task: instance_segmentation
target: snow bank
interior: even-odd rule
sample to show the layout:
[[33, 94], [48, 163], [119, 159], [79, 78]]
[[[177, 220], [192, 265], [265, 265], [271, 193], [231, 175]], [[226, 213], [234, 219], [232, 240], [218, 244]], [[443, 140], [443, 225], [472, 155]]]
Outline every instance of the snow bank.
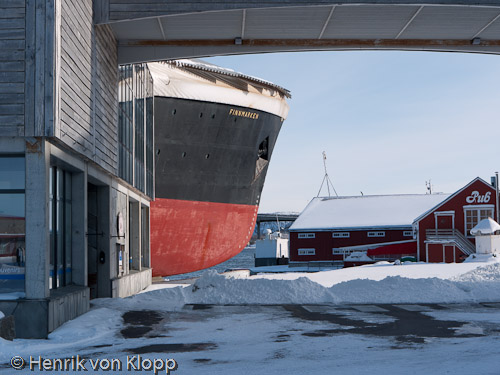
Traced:
[[74, 320], [69, 321], [60, 328], [48, 335], [49, 340], [53, 340], [59, 343], [76, 343], [83, 344], [108, 336], [113, 336], [117, 330], [123, 323], [120, 315], [116, 314], [116, 311], [106, 308], [98, 308], [91, 311]]
[[[327, 287], [311, 280], [319, 275], [315, 274], [292, 280], [272, 280], [259, 278], [239, 279], [231, 279], [218, 274], [214, 271], [208, 272], [198, 279], [192, 287], [184, 290], [185, 303], [230, 304], [307, 304], [330, 303], [336, 304], [347, 303], [442, 303], [486, 302], [500, 301], [500, 263], [495, 263], [479, 267], [463, 274], [449, 278], [430, 277], [423, 271], [419, 279], [414, 272], [410, 274], [414, 277], [390, 276], [377, 280], [365, 278], [360, 278], [339, 282]], [[390, 267], [402, 270], [406, 268], [415, 272], [414, 266], [394, 266]], [[359, 267], [351, 272], [357, 273], [368, 270], [368, 267]], [[452, 265], [443, 265], [438, 265], [442, 269]], [[326, 274], [334, 273], [342, 270], [324, 272]], [[455, 272], [442, 272], [450, 276]], [[324, 279], [329, 275], [321, 275]]]
[[235, 278], [220, 274], [213, 270], [205, 272], [192, 286], [185, 285], [173, 288], [167, 284], [165, 288], [155, 290], [124, 299], [99, 299], [93, 301], [94, 306], [122, 311], [149, 309], [160, 309], [166, 311], [180, 310], [186, 304], [288, 304], [399, 303], [455, 303], [500, 301], [500, 262], [487, 263], [436, 264], [412, 263], [397, 266], [388, 262], [366, 266], [312, 273], [292, 273], [250, 276], [246, 278]]
[[1, 319], [6, 316], [4, 314], [1, 310], [0, 313], [0, 319]]
[[311, 304], [322, 303], [326, 301], [336, 303], [336, 299], [331, 294], [328, 289], [304, 277], [294, 280], [239, 279], [227, 278], [223, 275], [218, 274], [213, 270], [203, 274], [195, 283], [192, 287], [184, 289], [186, 303], [227, 304], [292, 304], [298, 301]]

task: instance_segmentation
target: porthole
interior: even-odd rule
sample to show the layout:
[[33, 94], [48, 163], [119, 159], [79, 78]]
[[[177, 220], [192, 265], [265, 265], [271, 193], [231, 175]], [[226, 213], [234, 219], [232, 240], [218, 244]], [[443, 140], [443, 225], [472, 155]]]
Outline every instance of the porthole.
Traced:
[[156, 150], [156, 155], [160, 155], [161, 150], [159, 149]]
[[211, 118], [214, 119], [215, 119], [216, 115], [214, 114], [212, 114]]
[[205, 157], [205, 159], [209, 159], [210, 155], [208, 154], [206, 154]]
[[199, 116], [201, 119], [203, 117], [203, 113], [200, 113]]
[[186, 157], [187, 153], [185, 152], [183, 152], [182, 155], [183, 158]]
[[175, 115], [176, 113], [176, 109], [173, 109], [172, 111], [172, 115]]

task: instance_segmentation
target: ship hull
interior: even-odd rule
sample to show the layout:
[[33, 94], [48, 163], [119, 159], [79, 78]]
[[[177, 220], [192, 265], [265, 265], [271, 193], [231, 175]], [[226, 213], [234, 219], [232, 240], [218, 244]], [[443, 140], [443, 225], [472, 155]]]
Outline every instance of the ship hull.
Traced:
[[225, 261], [237, 255], [249, 241], [254, 229], [258, 206], [206, 202], [163, 199], [157, 199], [152, 203], [151, 214], [151, 230], [152, 238], [158, 239], [152, 247], [152, 259], [156, 275], [171, 275], [191, 272], [207, 268]]
[[154, 276], [165, 276], [191, 272], [210, 267], [233, 257], [243, 249], [250, 239], [254, 229], [260, 197], [270, 159], [282, 122], [281, 118], [266, 112], [224, 104], [155, 96], [155, 141], [156, 155], [155, 200], [151, 205], [151, 259]]

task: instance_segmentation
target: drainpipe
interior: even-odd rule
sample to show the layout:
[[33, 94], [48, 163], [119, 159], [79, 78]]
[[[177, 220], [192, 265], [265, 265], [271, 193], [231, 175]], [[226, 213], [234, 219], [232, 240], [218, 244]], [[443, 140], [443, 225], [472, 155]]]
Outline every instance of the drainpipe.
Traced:
[[499, 173], [497, 172], [495, 172], [495, 176], [496, 200], [496, 220], [498, 224], [500, 221], [499, 202]]

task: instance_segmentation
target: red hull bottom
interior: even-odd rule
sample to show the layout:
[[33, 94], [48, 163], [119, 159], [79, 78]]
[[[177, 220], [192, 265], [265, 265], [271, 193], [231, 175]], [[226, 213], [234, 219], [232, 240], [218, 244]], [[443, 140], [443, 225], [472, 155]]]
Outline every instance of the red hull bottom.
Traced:
[[151, 205], [151, 262], [153, 270], [153, 276], [165, 276], [191, 272], [207, 268], [223, 262], [238, 254], [246, 245], [251, 238], [256, 221], [258, 206], [254, 205], [231, 204], [167, 199], [157, 198]]

